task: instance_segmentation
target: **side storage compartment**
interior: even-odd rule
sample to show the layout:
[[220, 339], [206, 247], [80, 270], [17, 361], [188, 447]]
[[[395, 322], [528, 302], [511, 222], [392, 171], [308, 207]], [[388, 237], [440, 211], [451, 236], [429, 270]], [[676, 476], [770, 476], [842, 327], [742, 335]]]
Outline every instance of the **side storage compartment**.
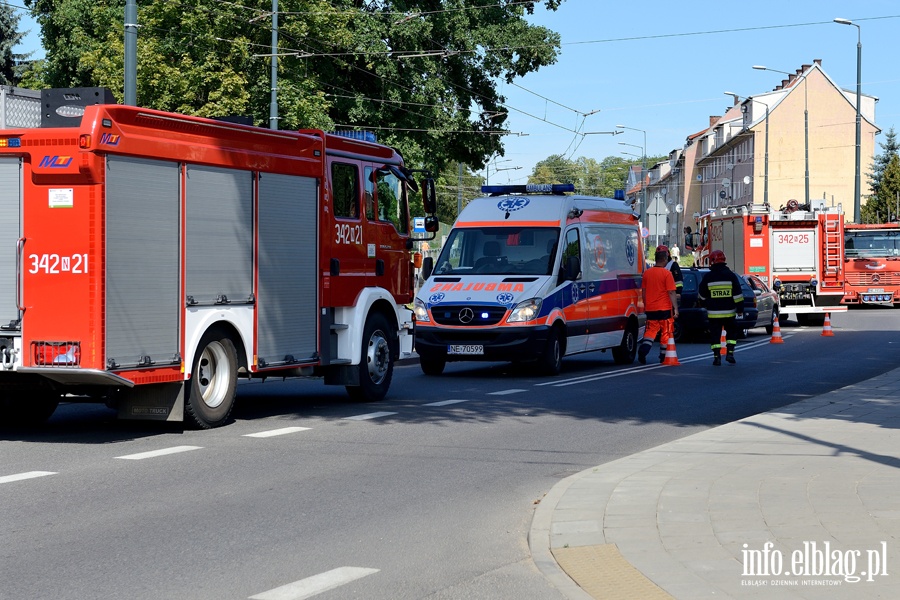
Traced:
[[317, 357], [317, 300], [318, 228], [317, 215], [318, 181], [314, 178], [265, 173], [260, 175], [258, 202], [258, 320], [257, 343], [258, 367], [263, 368], [315, 361]]
[[19, 158], [0, 158], [0, 244], [3, 250], [0, 254], [0, 328], [9, 328], [19, 320], [19, 314], [16, 296], [19, 284], [16, 264], [18, 248], [16, 243], [21, 234], [21, 195], [22, 191], [21, 174], [21, 164]]
[[180, 170], [177, 163], [110, 156], [107, 162], [106, 203], [106, 319], [106, 368], [124, 368], [146, 366], [166, 366], [180, 363], [180, 313], [182, 309], [180, 294]]

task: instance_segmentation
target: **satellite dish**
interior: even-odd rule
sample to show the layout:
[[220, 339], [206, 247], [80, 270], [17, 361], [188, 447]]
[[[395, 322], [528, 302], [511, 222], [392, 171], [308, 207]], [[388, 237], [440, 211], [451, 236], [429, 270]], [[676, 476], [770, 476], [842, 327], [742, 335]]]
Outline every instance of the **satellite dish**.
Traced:
[[698, 174], [696, 177], [697, 182], [702, 181], [702, 174]]
[[667, 195], [667, 188], [663, 188], [661, 189], [661, 193], [664, 197], [665, 196]]
[[670, 199], [666, 199], [666, 204], [670, 206], [674, 204], [674, 199], [668, 198]]
[[727, 163], [726, 168], [727, 170], [731, 171], [734, 167], [733, 163], [729, 163], [731, 162]]
[[678, 204], [680, 205], [676, 205], [675, 209], [676, 213], [682, 213], [684, 209], [682, 205]]
[[748, 175], [749, 176], [744, 176], [743, 181], [743, 182], [745, 185], [749, 185], [751, 181], [751, 177]]
[[731, 180], [728, 178], [723, 178], [721, 182], [721, 183], [723, 187], [727, 187], [731, 185]]

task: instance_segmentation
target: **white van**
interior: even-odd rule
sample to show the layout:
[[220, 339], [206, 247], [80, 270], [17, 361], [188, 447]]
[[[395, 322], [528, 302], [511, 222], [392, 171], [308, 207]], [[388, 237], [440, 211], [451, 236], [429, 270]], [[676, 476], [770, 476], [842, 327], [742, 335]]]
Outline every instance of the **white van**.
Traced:
[[563, 356], [589, 351], [611, 349], [616, 364], [632, 363], [645, 323], [641, 293], [641, 275], [644, 263], [638, 217], [624, 200], [565, 194], [575, 191], [572, 184], [541, 185], [483, 186], [482, 192], [489, 195], [471, 201], [457, 219], [436, 262], [426, 257], [422, 272], [426, 280], [415, 299], [415, 348], [424, 374], [441, 375], [447, 361], [537, 361], [543, 373], [558, 374]]

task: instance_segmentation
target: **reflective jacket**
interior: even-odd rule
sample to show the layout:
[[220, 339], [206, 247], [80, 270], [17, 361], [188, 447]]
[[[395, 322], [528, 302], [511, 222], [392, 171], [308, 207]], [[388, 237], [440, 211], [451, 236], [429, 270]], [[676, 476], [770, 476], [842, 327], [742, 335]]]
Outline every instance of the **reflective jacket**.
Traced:
[[675, 260], [670, 260], [667, 264], [665, 268], [669, 270], [672, 273], [676, 288], [676, 294], [681, 295], [683, 288], [683, 276], [680, 267], [679, 263]]
[[703, 278], [699, 286], [698, 297], [706, 308], [709, 319], [734, 317], [738, 313], [743, 312], [744, 304], [744, 298], [742, 288], [738, 276], [723, 263], [717, 263], [710, 266], [710, 270]]

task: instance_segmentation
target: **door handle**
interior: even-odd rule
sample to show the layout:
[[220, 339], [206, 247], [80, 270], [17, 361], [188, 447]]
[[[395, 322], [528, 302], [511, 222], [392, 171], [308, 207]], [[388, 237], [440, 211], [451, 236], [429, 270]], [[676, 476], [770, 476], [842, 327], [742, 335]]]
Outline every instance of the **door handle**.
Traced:
[[21, 285], [22, 275], [22, 260], [26, 238], [22, 237], [17, 240], [16, 259], [16, 302], [18, 310], [22, 313], [26, 310], [23, 305], [23, 301]]

